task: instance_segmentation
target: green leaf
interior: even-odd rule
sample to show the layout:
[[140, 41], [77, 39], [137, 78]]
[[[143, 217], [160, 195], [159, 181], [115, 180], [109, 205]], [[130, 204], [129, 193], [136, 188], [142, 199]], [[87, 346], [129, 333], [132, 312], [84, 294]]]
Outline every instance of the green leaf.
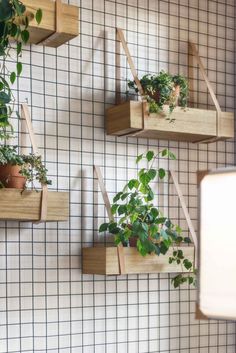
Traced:
[[188, 277], [188, 281], [190, 285], [193, 284], [194, 280], [194, 278], [192, 277]]
[[180, 226], [176, 225], [175, 229], [178, 234], [181, 234], [182, 232], [182, 230]]
[[35, 17], [37, 24], [40, 24], [42, 19], [43, 13], [42, 14], [42, 9], [39, 8], [36, 13]]
[[17, 75], [20, 76], [22, 72], [23, 67], [21, 62], [18, 62], [16, 66], [17, 70]]
[[164, 169], [163, 168], [159, 168], [158, 173], [160, 179], [163, 179], [165, 177], [166, 173]]
[[137, 189], [139, 186], [139, 181], [136, 179], [131, 179], [128, 183], [128, 187], [131, 191], [134, 187], [135, 188]]
[[183, 237], [179, 236], [176, 238], [176, 243], [179, 244], [182, 242], [183, 242]]
[[152, 208], [150, 211], [150, 212], [154, 219], [156, 219], [158, 217], [159, 213], [158, 209], [156, 208]]
[[117, 193], [117, 194], [113, 199], [113, 201], [114, 203], [118, 201], [119, 199], [120, 201], [120, 199], [123, 194], [123, 192], [121, 192]]
[[136, 159], [136, 164], [138, 164], [142, 159], [143, 158], [143, 154], [139, 155], [138, 155]]
[[126, 199], [130, 194], [131, 193], [124, 193], [121, 197], [121, 199], [122, 201]]
[[0, 92], [0, 104], [8, 104], [11, 100], [11, 99], [10, 95], [4, 92]]
[[99, 232], [104, 232], [108, 230], [109, 223], [108, 225], [108, 223], [105, 223], [101, 224], [101, 225], [99, 229]]
[[16, 73], [14, 72], [12, 72], [10, 76], [10, 81], [13, 85], [16, 79]]
[[165, 217], [161, 217], [159, 218], [154, 222], [157, 224], [165, 224], [166, 220], [166, 218]]
[[21, 54], [22, 50], [22, 44], [23, 43], [19, 42], [17, 44], [17, 55], [19, 56]]
[[153, 224], [151, 224], [149, 228], [150, 236], [156, 239], [158, 236], [159, 238], [159, 232], [158, 234], [159, 227], [157, 225]]
[[180, 259], [184, 259], [183, 252], [182, 250], [178, 250], [177, 253], [177, 257]]
[[12, 23], [11, 28], [11, 36], [14, 37], [16, 36], [18, 29], [17, 25], [14, 23]]
[[146, 159], [149, 161], [151, 161], [152, 160], [154, 156], [154, 152], [152, 151], [148, 151], [146, 155]]
[[0, 3], [0, 22], [5, 21], [5, 22], [9, 20], [14, 14], [13, 6], [12, 5], [9, 0], [1, 0]]
[[28, 42], [29, 38], [29, 31], [25, 29], [25, 30], [22, 31], [21, 34], [22, 41], [26, 44]]
[[147, 173], [147, 174], [150, 178], [151, 180], [155, 179], [156, 175], [157, 175], [157, 171], [154, 169], [150, 169]]
[[188, 270], [190, 270], [192, 268], [192, 264], [188, 259], [184, 259], [183, 263], [185, 268]]
[[147, 199], [147, 201], [152, 201], [154, 198], [154, 194], [151, 188], [148, 190]]
[[160, 152], [162, 157], [169, 157], [171, 159], [176, 160], [176, 156], [173, 154], [175, 153], [173, 153], [167, 149], [165, 149]]
[[120, 206], [117, 204], [113, 204], [111, 208], [112, 212], [112, 214], [115, 214], [117, 210], [117, 208]]
[[191, 239], [189, 237], [185, 237], [184, 240], [184, 242], [190, 244], [191, 243]]
[[121, 228], [117, 227], [117, 223], [115, 221], [114, 223], [110, 223], [108, 227], [110, 233], [114, 234], [118, 234], [120, 230], [120, 229]]
[[170, 238], [169, 237], [167, 233], [166, 233], [164, 229], [161, 229], [160, 232], [160, 236], [161, 234], [162, 238], [166, 240]]
[[149, 174], [144, 172], [141, 176], [140, 174], [140, 182], [144, 185], [148, 185], [151, 180], [150, 176], [148, 175]]
[[118, 209], [118, 214], [120, 215], [125, 214], [127, 210], [127, 206], [125, 205], [120, 205]]

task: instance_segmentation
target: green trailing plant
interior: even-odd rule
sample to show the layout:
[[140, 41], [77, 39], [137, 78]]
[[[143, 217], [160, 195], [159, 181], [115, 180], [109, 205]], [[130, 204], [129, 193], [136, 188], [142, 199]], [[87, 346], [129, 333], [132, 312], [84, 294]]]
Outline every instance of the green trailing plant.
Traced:
[[99, 232], [108, 232], [114, 235], [116, 246], [121, 243], [125, 246], [129, 246], [130, 241], [135, 238], [137, 249], [142, 256], [153, 253], [158, 256], [165, 255], [169, 249], [173, 250], [171, 256], [169, 256], [169, 263], [178, 263], [187, 274], [179, 274], [171, 280], [175, 288], [181, 284], [187, 282], [190, 284], [195, 284], [194, 267], [193, 263], [185, 257], [183, 251], [179, 248], [181, 244], [185, 243], [190, 244], [190, 238], [181, 236], [182, 231], [178, 225], [174, 225], [169, 218], [164, 216], [159, 208], [154, 205], [155, 197], [151, 184], [158, 179], [163, 179], [167, 172], [162, 168], [154, 168], [155, 161], [160, 157], [166, 157], [174, 160], [176, 156], [167, 149], [165, 149], [156, 154], [152, 150], [146, 153], [138, 156], [136, 161], [137, 165], [141, 161], [146, 160], [148, 164], [148, 168], [142, 168], [138, 171], [137, 178], [129, 180], [122, 191], [118, 192], [113, 199], [112, 212], [117, 221], [112, 221], [108, 223], [103, 223], [100, 227]]
[[[187, 107], [188, 91], [188, 83], [186, 79], [181, 75], [177, 75], [173, 76], [166, 72], [162, 70], [158, 75], [152, 75], [148, 74], [143, 76], [140, 80], [144, 93], [144, 98], [148, 101], [149, 105], [149, 113], [163, 113], [163, 109], [164, 105], [169, 105], [169, 114], [171, 114], [176, 106]], [[138, 93], [138, 89], [135, 81], [128, 81], [128, 87]]]
[[[27, 182], [32, 182], [35, 180], [43, 184], [51, 184], [51, 180], [47, 179], [47, 170], [42, 162], [41, 156], [33, 154], [25, 155], [17, 153], [17, 146], [8, 145], [6, 141], [14, 136], [14, 131], [10, 119], [14, 110], [15, 100], [11, 87], [20, 76], [23, 70], [23, 65], [21, 61], [23, 45], [28, 43], [30, 37], [29, 28], [29, 21], [35, 17], [37, 23], [40, 24], [42, 17], [42, 10], [38, 9], [35, 14], [26, 14], [26, 8], [22, 1], [16, 0], [0, 0], [0, 139], [3, 143], [0, 147], [0, 166], [10, 165], [13, 166], [20, 166], [20, 174], [25, 177]], [[8, 67], [9, 62], [15, 62], [15, 69], [10, 71]]]
[[35, 180], [44, 185], [51, 185], [52, 181], [47, 178], [47, 170], [43, 163], [40, 155], [32, 154], [26, 155], [18, 154], [17, 150], [17, 146], [2, 145], [0, 148], [0, 166], [9, 165], [16, 166], [20, 166], [20, 174], [25, 177], [27, 182], [32, 182]]
[[[0, 3], [0, 139], [6, 140], [10, 138], [13, 133], [13, 129], [9, 119], [11, 117], [14, 110], [14, 105], [15, 99], [11, 87], [15, 82], [17, 77], [21, 75], [23, 68], [21, 60], [22, 52], [22, 45], [27, 43], [30, 35], [28, 29], [29, 19], [25, 14], [26, 9], [23, 3], [18, 0], [1, 0]], [[42, 16], [42, 10], [38, 9], [35, 15], [35, 18], [38, 24], [41, 22]], [[11, 60], [15, 60], [15, 70], [9, 70], [7, 59]], [[31, 20], [34, 15], [35, 14], [31, 14]]]

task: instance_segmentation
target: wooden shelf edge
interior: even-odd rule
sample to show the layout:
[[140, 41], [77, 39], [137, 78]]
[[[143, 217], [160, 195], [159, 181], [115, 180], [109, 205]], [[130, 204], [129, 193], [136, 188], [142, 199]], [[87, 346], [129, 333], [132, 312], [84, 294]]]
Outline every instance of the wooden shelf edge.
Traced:
[[[106, 129], [107, 135], [124, 136], [128, 136], [144, 138], [153, 138], [192, 142], [200, 142], [206, 139], [216, 138], [216, 127], [217, 115], [217, 111], [193, 108], [186, 108], [176, 107], [170, 117], [175, 120], [171, 123], [162, 115], [155, 114], [151, 114], [146, 118], [144, 120], [144, 130], [143, 127], [143, 119], [142, 102], [138, 101], [129, 101], [115, 106], [111, 107], [106, 110]], [[222, 112], [221, 121], [221, 134], [218, 138], [222, 140], [230, 139], [234, 137], [234, 112]]]
[[[180, 265], [169, 264], [169, 257], [173, 251], [171, 250], [165, 255], [149, 255], [142, 257], [138, 252], [136, 248], [124, 248], [124, 257], [126, 274], [159, 273], [179, 273], [184, 272]], [[85, 274], [116, 275], [120, 275], [117, 247], [90, 247], [82, 249], [82, 272]], [[183, 250], [188, 259], [194, 262], [194, 246], [184, 246], [178, 248]]]
[[[18, 221], [31, 222], [37, 222], [40, 218], [41, 191], [29, 190], [24, 191], [15, 189], [0, 189], [0, 220]], [[48, 194], [47, 222], [54, 221], [66, 221], [69, 216], [69, 193], [65, 192], [49, 191]]]
[[49, 0], [23, 0], [23, 2], [26, 7], [26, 12], [31, 13], [35, 13], [39, 7], [42, 9], [43, 15], [41, 23], [38, 25], [35, 19], [29, 22], [29, 30], [30, 36], [29, 43], [34, 44], [41, 44], [50, 47], [56, 48], [64, 44], [79, 35], [79, 7], [69, 4], [61, 3], [61, 9], [62, 13], [61, 14], [60, 29], [57, 33], [56, 16], [56, 10], [55, 1]]

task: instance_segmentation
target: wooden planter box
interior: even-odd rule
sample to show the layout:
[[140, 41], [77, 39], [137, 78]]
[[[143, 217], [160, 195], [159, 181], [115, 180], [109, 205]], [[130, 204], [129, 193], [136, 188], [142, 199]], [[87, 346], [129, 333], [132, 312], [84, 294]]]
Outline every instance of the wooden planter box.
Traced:
[[[56, 30], [56, 10], [55, 1], [49, 0], [22, 0], [22, 1], [26, 7], [26, 12], [32, 13], [36, 13], [37, 9], [42, 9], [43, 15], [40, 25], [38, 25], [35, 19], [30, 21], [29, 25], [30, 39], [30, 43], [38, 44], [46, 39], [52, 35]], [[79, 17], [78, 12], [78, 7], [76, 6], [66, 4], [62, 3], [62, 11], [60, 23], [60, 33], [45, 44], [50, 47], [58, 47], [63, 44], [76, 37], [79, 33], [79, 25], [78, 21]]]
[[[32, 221], [38, 221], [40, 217], [41, 192], [27, 190], [23, 191], [15, 189], [8, 189], [0, 189], [0, 220]], [[48, 198], [47, 221], [66, 221], [69, 216], [69, 193], [65, 192], [48, 191]]]
[[[184, 272], [181, 265], [173, 264], [169, 264], [169, 256], [172, 255], [172, 249], [165, 255], [158, 256], [154, 254], [143, 257], [138, 252], [136, 248], [129, 247], [122, 249], [124, 250], [125, 268], [126, 274], [158, 273], [173, 273]], [[82, 270], [84, 274], [116, 275], [120, 275], [118, 256], [118, 252], [116, 247], [94, 247], [90, 248], [83, 248], [82, 259]], [[183, 250], [185, 257], [194, 262], [194, 246], [184, 246], [178, 248]]]
[[[145, 138], [171, 140], [193, 142], [198, 142], [207, 139], [213, 138], [217, 136], [216, 129], [216, 111], [188, 108], [184, 109], [180, 107], [175, 108], [170, 118], [175, 119], [171, 124], [163, 115], [151, 114], [146, 118], [144, 120], [144, 127], [143, 124], [143, 109], [142, 102], [138, 101], [129, 101], [122, 104], [109, 108], [106, 113], [106, 131], [108, 135], [114, 135], [118, 136], [127, 135]], [[220, 132], [220, 139], [234, 138], [234, 113], [228, 112], [222, 112], [219, 130]]]

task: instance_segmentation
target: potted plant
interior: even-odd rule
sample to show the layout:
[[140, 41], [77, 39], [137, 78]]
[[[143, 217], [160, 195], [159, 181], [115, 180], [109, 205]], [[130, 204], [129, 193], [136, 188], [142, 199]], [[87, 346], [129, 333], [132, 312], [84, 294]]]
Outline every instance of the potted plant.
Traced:
[[[164, 107], [166, 105], [168, 105], [169, 114], [171, 114], [176, 106], [180, 106], [185, 108], [187, 106], [188, 90], [188, 83], [186, 79], [181, 75], [175, 75], [173, 76], [166, 72], [162, 70], [158, 75], [152, 75], [148, 74], [143, 76], [140, 80], [140, 82], [144, 92], [144, 98], [148, 101], [149, 105], [149, 112], [154, 113], [165, 114]], [[135, 90], [135, 92], [139, 92], [135, 81], [128, 81], [128, 87]]]
[[44, 185], [50, 185], [52, 181], [47, 178], [47, 170], [43, 164], [40, 155], [31, 154], [27, 155], [17, 154], [17, 146], [2, 145], [0, 148], [0, 187], [23, 189], [25, 189], [27, 182], [32, 182], [35, 180]]
[[[47, 171], [42, 162], [40, 156], [33, 155], [25, 156], [17, 153], [17, 147], [7, 143], [13, 136], [14, 131], [10, 119], [14, 111], [15, 99], [11, 87], [15, 82], [17, 77], [21, 76], [23, 66], [20, 60], [22, 53], [22, 45], [27, 43], [29, 39], [29, 33], [28, 28], [29, 20], [25, 13], [26, 9], [23, 3], [18, 0], [2, 0], [0, 3], [0, 57], [1, 61], [0, 66], [0, 139], [2, 143], [0, 146], [0, 186], [5, 187], [20, 188], [24, 189], [27, 181], [32, 181], [33, 176], [39, 181], [46, 185], [50, 183], [46, 176]], [[9, 71], [7, 64], [7, 58], [12, 59], [15, 51], [16, 57], [16, 63], [15, 70]], [[42, 21], [42, 12], [39, 8], [34, 16], [38, 24]], [[17, 45], [12, 46], [12, 40]]]
[[175, 159], [175, 155], [166, 149], [156, 154], [152, 150], [137, 157], [136, 164], [145, 159], [148, 163], [148, 168], [142, 168], [138, 171], [137, 178], [129, 180], [122, 191], [118, 192], [113, 200], [112, 209], [112, 213], [118, 219], [101, 225], [99, 231], [104, 232], [108, 231], [115, 236], [115, 241], [116, 245], [123, 244], [123, 246], [136, 246], [139, 253], [143, 256], [154, 253], [158, 256], [165, 255], [169, 249], [173, 249], [171, 256], [169, 256], [169, 263], [176, 263], [181, 265], [184, 272], [188, 272], [188, 274], [178, 274], [171, 280], [175, 288], [184, 283], [195, 284], [194, 267], [193, 263], [185, 257], [184, 252], [178, 247], [183, 243], [191, 243], [190, 238], [181, 236], [181, 230], [179, 226], [173, 224], [169, 218], [164, 216], [158, 207], [154, 205], [155, 198], [154, 191], [150, 184], [158, 178], [163, 179], [167, 172], [162, 168], [155, 168], [154, 164], [159, 156]]

